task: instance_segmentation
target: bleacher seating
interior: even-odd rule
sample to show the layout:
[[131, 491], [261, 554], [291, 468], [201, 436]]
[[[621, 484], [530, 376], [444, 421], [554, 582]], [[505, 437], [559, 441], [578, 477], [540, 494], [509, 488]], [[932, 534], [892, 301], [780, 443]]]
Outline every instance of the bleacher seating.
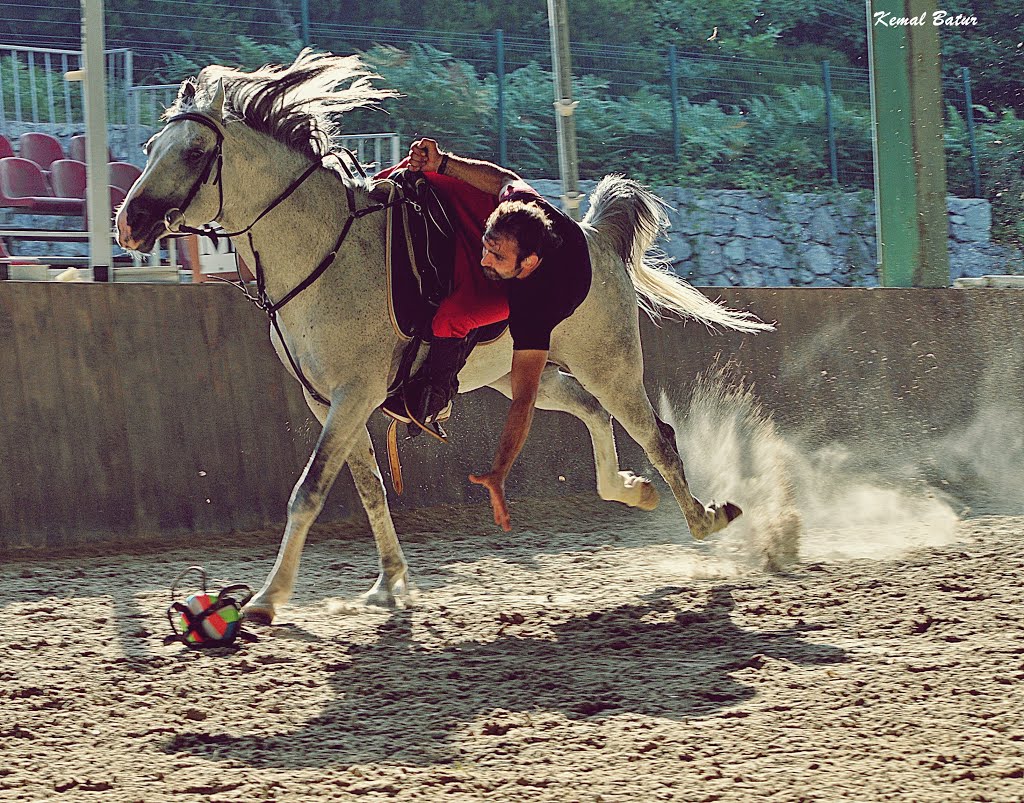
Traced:
[[120, 188], [126, 193], [129, 191], [141, 174], [141, 170], [131, 163], [115, 161], [109, 163], [110, 179], [110, 184]]
[[19, 139], [19, 156], [35, 163], [44, 172], [49, 171], [51, 163], [65, 158], [63, 148], [59, 140], [51, 135], [39, 132], [28, 132], [21, 135]]
[[[51, 184], [56, 195], [64, 197], [86, 200], [87, 184], [87, 177], [86, 164], [73, 160], [68, 159], [55, 161], [51, 166]], [[109, 187], [111, 211], [115, 210], [124, 200], [127, 194], [125, 190], [111, 183]], [[84, 210], [85, 222], [85, 227], [88, 228], [88, 219], [87, 210]]]
[[[85, 135], [76, 135], [70, 139], [68, 154], [69, 158], [83, 162], [87, 162], [86, 152], [87, 144], [87, 140]], [[114, 162], [115, 160], [112, 150], [108, 146], [108, 162]]]
[[55, 160], [51, 165], [50, 184], [55, 196], [81, 199], [85, 198], [86, 190], [86, 164], [72, 159]]
[[0, 158], [7, 158], [15, 155], [13, 148], [9, 140], [4, 136], [0, 134]]
[[35, 162], [19, 157], [0, 158], [0, 206], [16, 208], [20, 212], [32, 214], [81, 215], [85, 209], [82, 200], [74, 198], [55, 197], [48, 186], [41, 170]]

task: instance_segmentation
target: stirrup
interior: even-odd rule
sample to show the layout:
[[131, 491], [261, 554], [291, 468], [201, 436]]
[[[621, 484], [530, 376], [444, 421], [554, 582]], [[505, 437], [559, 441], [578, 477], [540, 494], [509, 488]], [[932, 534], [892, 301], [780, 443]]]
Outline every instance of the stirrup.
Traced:
[[[443, 443], [447, 443], [447, 434], [439, 422], [449, 420], [452, 410], [452, 400], [435, 416], [429, 417], [426, 424], [417, 421], [410, 412], [402, 394], [396, 393], [382, 404], [379, 409], [392, 420], [387, 429], [387, 449], [393, 486], [398, 496], [403, 493], [404, 487], [397, 435], [397, 427], [400, 422], [408, 425], [407, 441], [423, 431]], [[401, 411], [397, 406], [401, 402]], [[393, 407], [387, 406], [390, 401]]]
[[425, 432], [443, 443], [447, 443], [447, 434], [441, 426], [441, 422], [449, 419], [452, 411], [452, 401], [450, 400], [435, 416], [428, 416], [424, 422], [417, 420], [406, 405], [406, 413], [409, 419], [407, 440], [413, 438], [421, 431]]
[[[408, 425], [417, 426], [417, 422], [409, 411], [403, 395], [399, 392], [392, 395], [379, 407], [382, 413], [397, 421]], [[453, 410], [453, 400], [449, 401], [435, 416], [428, 416], [424, 424], [431, 425], [445, 438], [444, 432], [439, 425], [450, 418]]]

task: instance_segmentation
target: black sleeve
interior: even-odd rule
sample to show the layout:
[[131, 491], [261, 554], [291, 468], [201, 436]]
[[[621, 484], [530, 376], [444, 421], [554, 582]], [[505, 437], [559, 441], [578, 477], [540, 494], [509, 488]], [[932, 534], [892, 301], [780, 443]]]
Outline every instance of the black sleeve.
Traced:
[[539, 317], [519, 318], [513, 315], [510, 319], [510, 329], [513, 340], [513, 350], [550, 350], [550, 334], [560, 321], [550, 322], [544, 318]]

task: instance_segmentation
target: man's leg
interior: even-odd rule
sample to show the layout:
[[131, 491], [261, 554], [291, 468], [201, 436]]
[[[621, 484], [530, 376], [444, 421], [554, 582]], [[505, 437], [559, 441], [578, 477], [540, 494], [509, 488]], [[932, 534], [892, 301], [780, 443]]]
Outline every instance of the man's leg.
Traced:
[[450, 337], [435, 337], [431, 343], [427, 357], [416, 376], [411, 380], [409, 391], [406, 395], [408, 410], [415, 419], [423, 423], [446, 419], [450, 414], [452, 400], [458, 391], [458, 374], [464, 366], [475, 343], [477, 330], [472, 330], [466, 338]]

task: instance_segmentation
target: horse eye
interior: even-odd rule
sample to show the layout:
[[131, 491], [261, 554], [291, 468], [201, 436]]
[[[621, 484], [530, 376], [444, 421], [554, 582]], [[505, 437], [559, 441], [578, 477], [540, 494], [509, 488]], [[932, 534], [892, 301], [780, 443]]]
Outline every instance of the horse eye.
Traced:
[[184, 156], [185, 159], [190, 162], [196, 162], [205, 156], [205, 151], [200, 148], [191, 148], [185, 151]]

